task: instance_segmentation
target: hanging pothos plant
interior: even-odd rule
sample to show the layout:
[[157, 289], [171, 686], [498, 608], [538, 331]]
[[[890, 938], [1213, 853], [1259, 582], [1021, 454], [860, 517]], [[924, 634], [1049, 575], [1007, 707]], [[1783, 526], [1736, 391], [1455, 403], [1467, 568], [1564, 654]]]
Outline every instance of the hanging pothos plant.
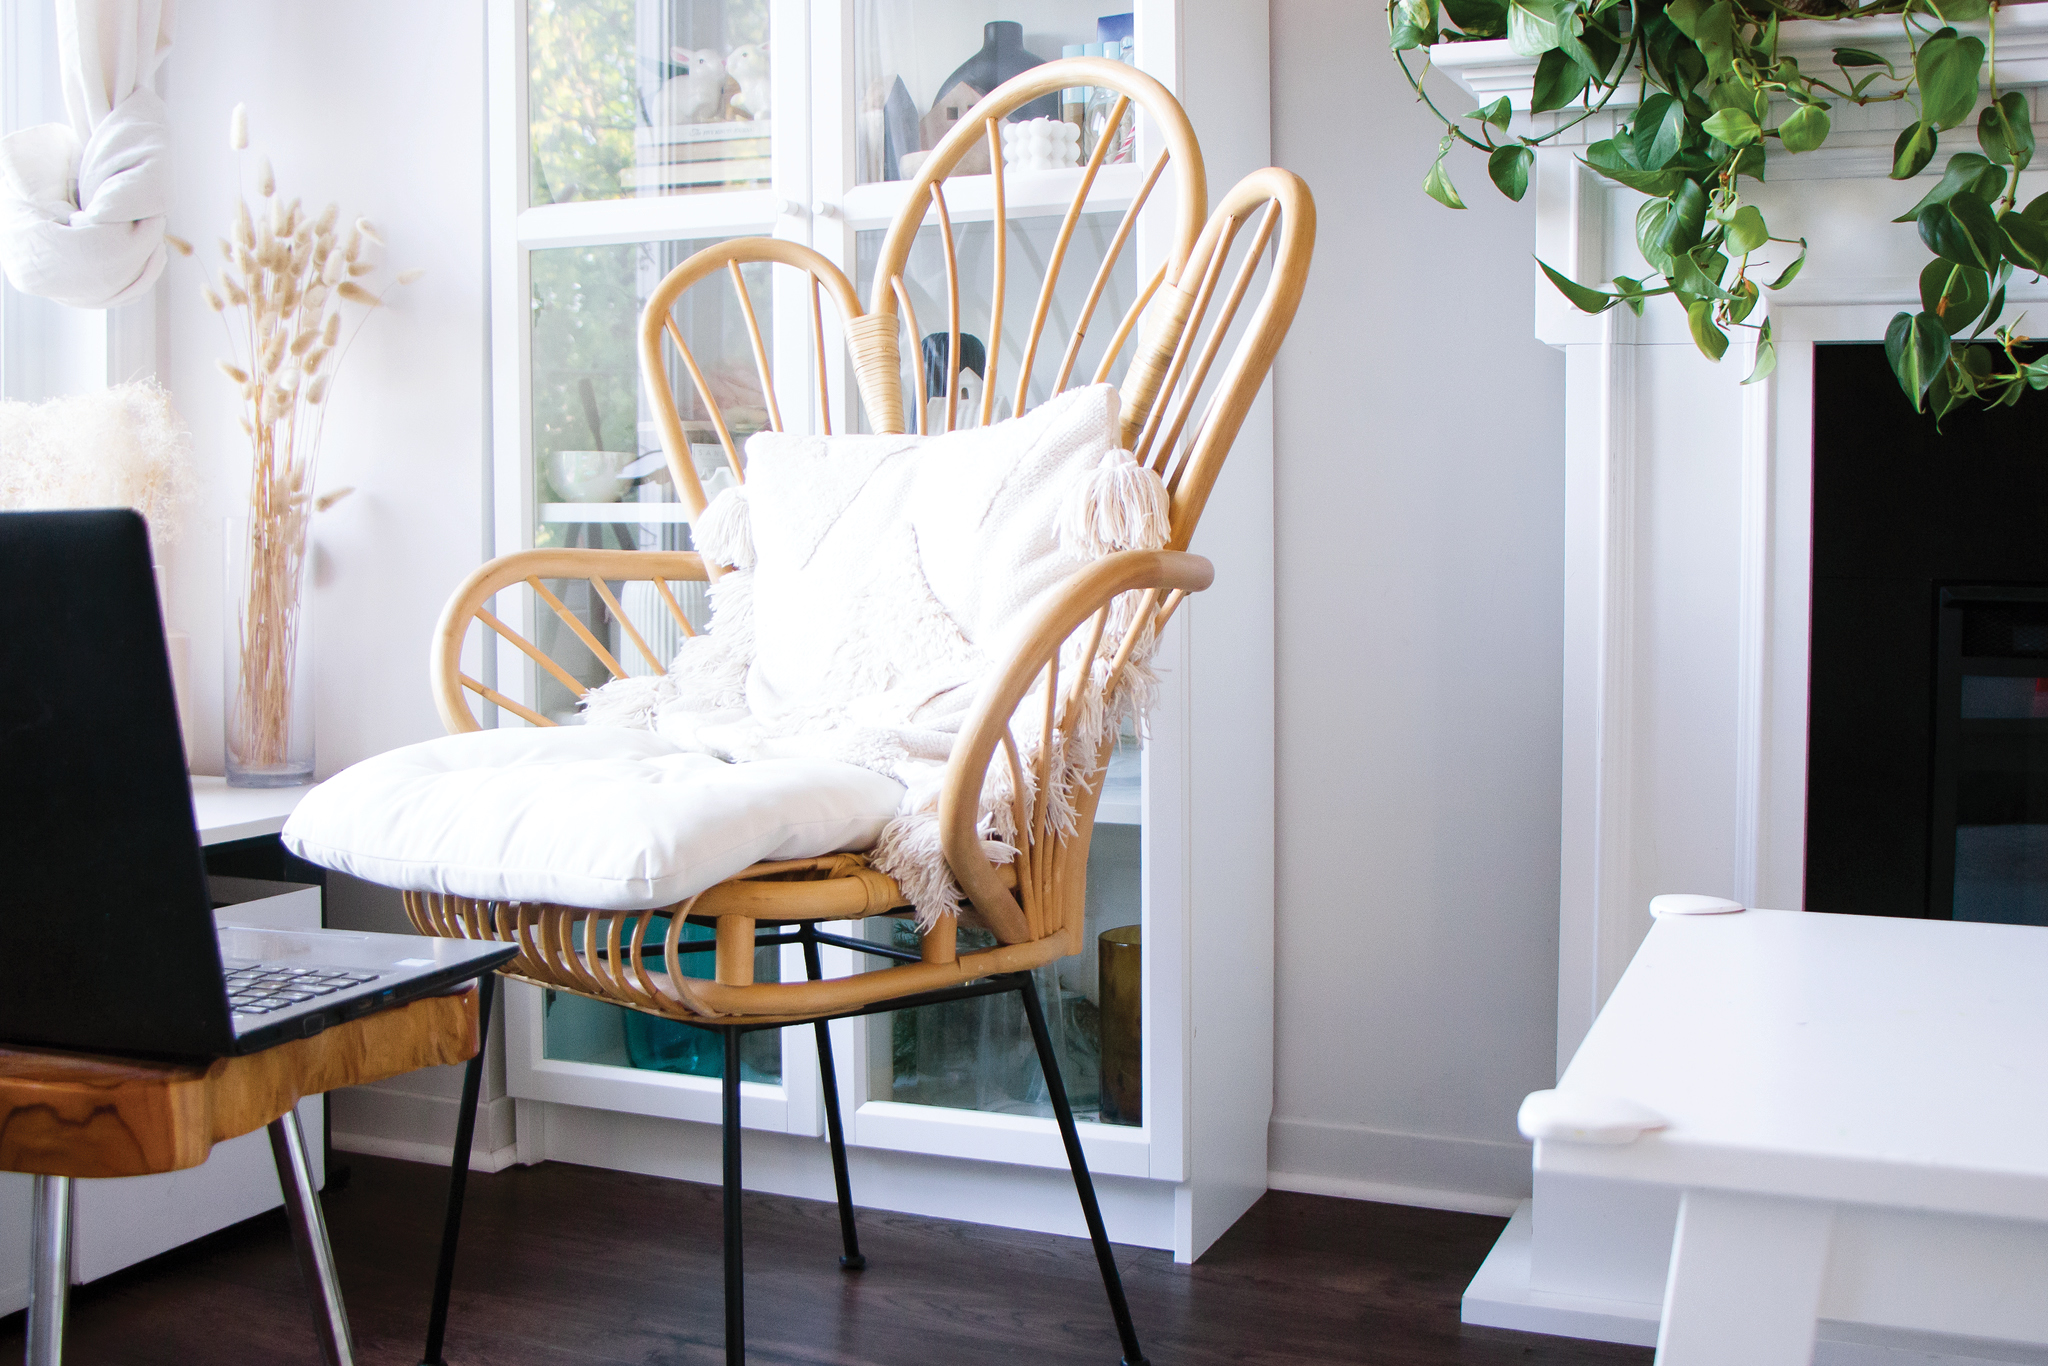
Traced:
[[[1423, 189], [1449, 208], [1465, 208], [1446, 170], [1447, 157], [1460, 142], [1485, 154], [1489, 178], [1513, 201], [1526, 194], [1536, 147], [1604, 108], [1624, 84], [1641, 80], [1642, 100], [1614, 135], [1584, 148], [1583, 162], [1603, 176], [1647, 196], [1636, 217], [1637, 247], [1655, 275], [1642, 281], [1619, 275], [1605, 289], [1573, 281], [1541, 261], [1543, 271], [1574, 306], [1594, 315], [1621, 303], [1640, 316], [1645, 300], [1669, 294], [1686, 310], [1697, 348], [1718, 362], [1738, 327], [1757, 330], [1753, 383], [1776, 365], [1769, 320], [1750, 322], [1763, 290], [1789, 285], [1804, 265], [1807, 242], [1773, 237], [1759, 209], [1743, 200], [1742, 177], [1762, 180], [1769, 155], [1812, 151], [1826, 142], [1832, 105], [1915, 100], [1917, 118], [1896, 140], [1891, 177], [1910, 180], [1936, 157], [1940, 138], [1968, 122], [1987, 69], [1987, 43], [1952, 26], [1988, 17], [1994, 58], [1997, 8], [1985, 0], [1879, 0], [1863, 6], [1816, 0], [1392, 0], [1390, 44], [1409, 82], [1446, 129]], [[1993, 74], [1989, 99], [1975, 121], [1976, 150], [1952, 154], [1939, 182], [1894, 222], [1914, 222], [1933, 257], [1920, 276], [1921, 310], [1896, 314], [1884, 340], [1892, 368], [1915, 407], [1939, 418], [1960, 403], [2012, 404], [2028, 389], [2048, 389], [2048, 357], [2029, 360], [2016, 325], [1997, 326], [2014, 271], [2048, 272], [2048, 194], [2019, 207], [2016, 181], [2035, 151], [2028, 100], [2017, 90], [2000, 94]], [[1460, 117], [1447, 116], [1422, 87], [1432, 44], [1505, 37], [1521, 56], [1538, 58], [1531, 111], [1576, 111], [1540, 136], [1510, 136], [1510, 101], [1504, 97]], [[1873, 17], [1897, 15], [1912, 56], [1904, 67], [1866, 49], [1836, 47], [1829, 66], [1811, 74], [1779, 49], [1781, 22]], [[1792, 263], [1764, 282], [1752, 276], [1752, 257], [1773, 240], [1800, 248]]]

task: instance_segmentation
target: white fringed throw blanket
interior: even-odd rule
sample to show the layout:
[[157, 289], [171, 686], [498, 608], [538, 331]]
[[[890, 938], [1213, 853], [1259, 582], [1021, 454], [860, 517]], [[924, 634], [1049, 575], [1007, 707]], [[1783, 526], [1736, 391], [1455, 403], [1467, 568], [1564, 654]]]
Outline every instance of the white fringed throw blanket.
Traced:
[[[1160, 477], [1117, 448], [1118, 391], [1106, 383], [1061, 394], [1019, 419], [941, 436], [804, 437], [762, 433], [747, 443], [747, 484], [722, 494], [696, 523], [695, 541], [708, 560], [736, 567], [711, 587], [712, 627], [684, 644], [666, 675], [619, 680], [590, 693], [585, 702], [588, 723], [650, 729], [678, 744], [732, 761], [798, 756], [836, 758], [893, 777], [906, 786], [902, 806], [869, 855], [874, 866], [896, 879], [927, 928], [961, 899], [940, 848], [937, 807], [944, 767], [974, 698], [1001, 663], [1035, 600], [1096, 558], [1116, 550], [1161, 548], [1169, 537], [1169, 498]], [[1054, 729], [1050, 825], [1064, 834], [1075, 829], [1075, 784], [1091, 776], [1106, 735], [1151, 701], [1150, 640], [1135, 649], [1112, 697], [1103, 696], [1110, 660], [1135, 610], [1137, 594], [1125, 594], [1115, 607], [1078, 714], [1067, 715], [1063, 696]], [[981, 800], [983, 847], [998, 862], [1015, 856], [1012, 774], [1000, 754], [989, 768]], [[1043, 676], [1013, 725], [1028, 784], [1036, 772], [1044, 705]], [[1067, 694], [1085, 644], [1083, 630], [1064, 646], [1060, 674]]]

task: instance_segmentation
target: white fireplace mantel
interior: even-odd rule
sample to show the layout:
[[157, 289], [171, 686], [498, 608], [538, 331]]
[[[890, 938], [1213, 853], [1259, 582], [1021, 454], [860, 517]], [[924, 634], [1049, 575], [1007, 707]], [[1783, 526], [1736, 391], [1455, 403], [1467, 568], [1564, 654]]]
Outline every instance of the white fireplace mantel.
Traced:
[[[1914, 117], [1904, 101], [1858, 109], [1836, 103], [1828, 145], [1805, 155], [1772, 154], [1766, 184], [1743, 183], [1777, 237], [1808, 239], [1811, 255], [1797, 282], [1759, 306], [1772, 323], [1779, 364], [1767, 381], [1743, 387], [1753, 349], [1742, 341], [1716, 366], [1696, 352], [1681, 311], [1667, 299], [1651, 300], [1641, 320], [1618, 308], [1596, 318], [1579, 313], [1536, 273], [1535, 335], [1566, 352], [1565, 666], [1557, 1055], [1561, 1073], [1649, 928], [1648, 900], [1663, 891], [1721, 894], [1755, 907], [1798, 908], [1803, 904], [1815, 345], [1879, 341], [1896, 311], [1918, 308], [1917, 276], [1929, 258], [1913, 225], [1888, 222], [1917, 200], [1952, 153], [1977, 147], [1967, 128], [1945, 136], [1930, 173], [1907, 185], [1887, 180], [1895, 134]], [[1520, 1213], [1465, 1298], [1466, 1321], [1623, 1342], [1654, 1342], [1678, 1193], [1631, 1197], [1608, 1183], [1538, 1175], [1533, 1210]], [[1583, 283], [1649, 274], [1632, 242], [1638, 195], [1598, 176], [1577, 159], [1585, 144], [1610, 135], [1640, 92], [1623, 89], [1609, 107], [1561, 132], [1536, 153], [1534, 254]], [[1552, 132], [1572, 115], [1526, 113], [1534, 64], [1492, 41], [1435, 48], [1433, 63], [1481, 103], [1509, 96], [1517, 135]], [[1997, 62], [2002, 86], [2048, 87], [2048, 3], [2001, 11]], [[1812, 69], [1833, 45], [1880, 47], [1897, 21], [1786, 24], [1783, 41]], [[1913, 1346], [1916, 1361], [1979, 1362], [1953, 1346], [1875, 1340], [1862, 1346], [1829, 1345], [1828, 1363], [1895, 1361], [1894, 1348]], [[2048, 286], [2036, 281], [2011, 288], [2008, 315], [2048, 315]], [[1478, 181], [1479, 158], [1452, 156], [1452, 176]], [[2025, 176], [2023, 200], [2048, 189], [2047, 170]], [[1791, 257], [1774, 243], [1778, 257], [1756, 274], [1771, 279]], [[2044, 91], [2028, 90], [2038, 117]]]
[[[1807, 155], [1772, 154], [1766, 183], [1743, 182], [1777, 237], [1808, 239], [1809, 261], [1793, 286], [1765, 297], [1780, 360], [1769, 380], [1743, 387], [1752, 345], [1740, 341], [1717, 366], [1695, 351], [1682, 312], [1667, 299], [1651, 300], [1641, 320], [1618, 308], [1596, 318], [1578, 312], [1538, 273], [1534, 332], [1567, 353], [1564, 780], [1557, 1051], [1560, 1072], [1648, 929], [1647, 901], [1665, 891], [1715, 893], [1754, 905], [1793, 908], [1803, 903], [1813, 346], [1828, 341], [1880, 341], [1895, 312], [1918, 307], [1917, 276], [1929, 258], [1914, 225], [1888, 222], [1918, 198], [1952, 153], [1977, 146], [1966, 129], [1947, 134], [1930, 170], [1912, 184], [1888, 180], [1893, 140], [1914, 114], [1904, 101], [1859, 108], [1836, 103], [1828, 145]], [[1578, 154], [1627, 118], [1614, 103], [1537, 150], [1535, 256], [1583, 283], [1651, 273], [1634, 249], [1633, 220], [1642, 197], [1591, 172]], [[1433, 64], [1482, 102], [1505, 95], [1524, 111], [1534, 65], [1500, 41], [1437, 46]], [[2048, 3], [2001, 11], [1997, 52], [2002, 85], [2048, 85]], [[1785, 48], [1813, 51], [1809, 67], [1835, 45], [1880, 46], [1897, 31], [1895, 19], [1785, 25]], [[2036, 281], [2011, 288], [2008, 316], [2048, 311], [2048, 286]], [[1514, 131], [1535, 136], [1569, 121], [1569, 112], [1516, 116]], [[1756, 274], [1771, 279], [1796, 249], [1772, 244], [1777, 257]], [[2027, 173], [2021, 199], [2048, 189], [2047, 171]]]

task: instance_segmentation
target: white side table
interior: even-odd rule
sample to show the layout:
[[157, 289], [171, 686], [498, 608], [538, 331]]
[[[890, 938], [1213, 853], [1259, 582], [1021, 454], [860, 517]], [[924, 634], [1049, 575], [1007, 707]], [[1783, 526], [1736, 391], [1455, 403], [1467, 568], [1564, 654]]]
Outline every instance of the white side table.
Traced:
[[1888, 1333], [2048, 1346], [2048, 932], [2041, 928], [1766, 911], [1658, 921], [1558, 1085], [1560, 1108], [1634, 1102], [1667, 1122], [1628, 1141], [1598, 1143], [1539, 1137], [1533, 1159], [1540, 1187], [1547, 1174], [1681, 1192], [1657, 1338], [1659, 1366], [1805, 1366], [1813, 1360], [1817, 1319]]
[[312, 785], [280, 788], [231, 788], [224, 778], [195, 775], [191, 779], [195, 818], [203, 845], [211, 845], [279, 833], [297, 804], [312, 790]]

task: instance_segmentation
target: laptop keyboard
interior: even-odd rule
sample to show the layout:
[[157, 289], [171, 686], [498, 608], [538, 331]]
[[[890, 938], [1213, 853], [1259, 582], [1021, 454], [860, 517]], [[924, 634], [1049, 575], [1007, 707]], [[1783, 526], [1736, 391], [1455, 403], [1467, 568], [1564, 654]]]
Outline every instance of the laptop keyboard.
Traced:
[[225, 977], [232, 1013], [260, 1015], [302, 1004], [320, 997], [375, 981], [379, 974], [348, 969], [292, 967], [274, 964], [257, 963], [227, 971]]

